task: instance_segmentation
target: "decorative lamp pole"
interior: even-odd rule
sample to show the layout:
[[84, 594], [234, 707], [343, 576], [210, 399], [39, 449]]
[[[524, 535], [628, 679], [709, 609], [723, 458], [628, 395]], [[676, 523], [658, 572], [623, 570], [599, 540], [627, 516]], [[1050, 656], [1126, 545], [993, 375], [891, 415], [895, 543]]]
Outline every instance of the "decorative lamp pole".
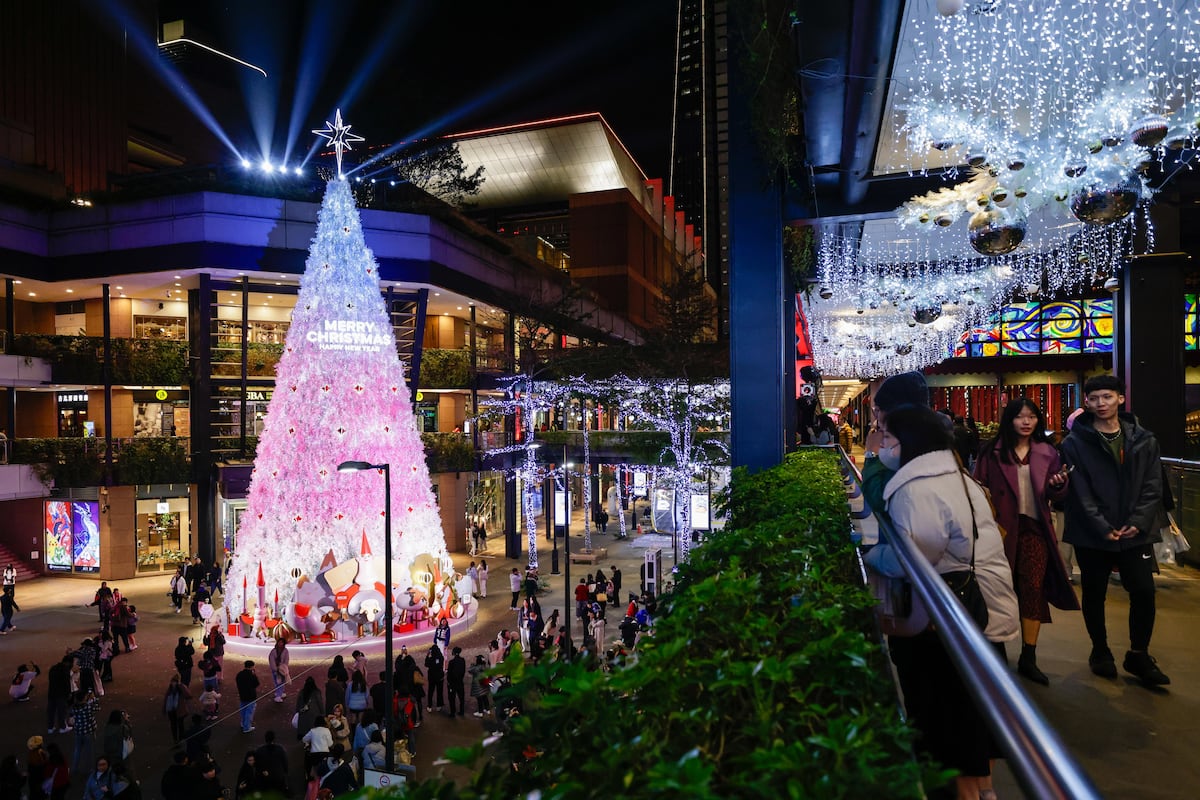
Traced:
[[[564, 571], [565, 603], [563, 619], [564, 645], [566, 649], [566, 658], [571, 659], [571, 644], [570, 621], [574, 608], [570, 572], [569, 525], [570, 521], [569, 480], [567, 470], [567, 446], [564, 441], [563, 456], [564, 486], [566, 490], [564, 500], [564, 507], [566, 511], [563, 522], [564, 536]], [[560, 658], [564, 657], [560, 649]]]
[[395, 738], [392, 714], [393, 710], [394, 676], [393, 651], [392, 547], [390, 480], [390, 463], [373, 465], [365, 461], [344, 461], [337, 466], [338, 472], [355, 472], [375, 469], [382, 470], [384, 477], [385, 501], [384, 577], [385, 589], [385, 608], [384, 613], [386, 634], [385, 645], [385, 692], [384, 725], [388, 735], [387, 747], [385, 749], [385, 771], [393, 774], [395, 766]]

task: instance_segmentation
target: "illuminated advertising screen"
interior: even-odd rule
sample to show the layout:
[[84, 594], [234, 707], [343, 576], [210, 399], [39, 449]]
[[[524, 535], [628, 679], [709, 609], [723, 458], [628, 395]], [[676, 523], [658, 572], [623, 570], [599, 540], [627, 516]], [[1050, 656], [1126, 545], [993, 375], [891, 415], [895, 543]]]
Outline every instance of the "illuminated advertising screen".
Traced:
[[568, 519], [568, 496], [567, 492], [560, 490], [554, 490], [554, 522], [555, 526], [560, 528], [565, 526]]
[[647, 476], [645, 472], [634, 472], [634, 486], [633, 493], [635, 497], [647, 497]]
[[63, 501], [47, 501], [44, 506], [45, 534], [45, 552], [47, 569], [51, 571], [70, 572], [72, 567], [72, 536], [70, 503]]
[[99, 503], [92, 501], [73, 501], [71, 505], [72, 527], [72, 564], [76, 572], [94, 573], [99, 571], [100, 564], [99, 543]]
[[709, 530], [710, 525], [709, 508], [709, 498], [707, 494], [692, 494], [690, 500], [690, 517], [691, 527], [695, 530]]

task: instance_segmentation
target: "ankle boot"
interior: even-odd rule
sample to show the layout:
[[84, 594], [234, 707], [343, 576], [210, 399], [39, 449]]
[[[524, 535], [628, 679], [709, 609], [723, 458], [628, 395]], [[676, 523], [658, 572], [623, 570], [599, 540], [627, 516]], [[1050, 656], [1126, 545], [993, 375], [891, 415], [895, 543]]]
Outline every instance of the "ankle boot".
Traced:
[[1021, 653], [1018, 662], [1018, 673], [1024, 677], [1036, 683], [1043, 685], [1049, 685], [1049, 679], [1038, 667], [1036, 663], [1036, 645], [1023, 644]]

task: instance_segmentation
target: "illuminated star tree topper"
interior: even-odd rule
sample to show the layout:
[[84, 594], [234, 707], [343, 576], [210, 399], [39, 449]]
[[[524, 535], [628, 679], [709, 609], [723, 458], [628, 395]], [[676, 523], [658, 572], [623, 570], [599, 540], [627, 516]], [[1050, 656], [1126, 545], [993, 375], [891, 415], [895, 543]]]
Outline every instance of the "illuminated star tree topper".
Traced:
[[343, 151], [352, 150], [351, 143], [364, 141], [364, 137], [350, 133], [351, 126], [343, 123], [340, 107], [335, 113], [335, 121], [331, 123], [327, 121], [325, 129], [315, 129], [311, 132], [324, 138], [334, 149], [337, 163], [337, 176], [339, 180], [345, 177], [342, 169]]

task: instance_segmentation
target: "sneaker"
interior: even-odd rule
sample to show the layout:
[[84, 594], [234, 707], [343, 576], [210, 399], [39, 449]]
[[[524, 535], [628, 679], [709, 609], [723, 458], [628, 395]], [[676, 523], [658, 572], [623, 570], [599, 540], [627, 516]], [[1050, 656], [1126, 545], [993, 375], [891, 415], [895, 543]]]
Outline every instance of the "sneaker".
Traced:
[[181, 609], [176, 608], [174, 613], [178, 614], [181, 613]]
[[247, 729], [243, 729], [242, 732], [244, 733], [248, 733], [252, 732], [256, 730], [255, 726], [252, 726]]
[[472, 715], [478, 718], [480, 718], [484, 716], [485, 715], [481, 712], [477, 711], [478, 712], [473, 712]]
[[1170, 684], [1170, 680], [1158, 667], [1155, 659], [1146, 652], [1127, 651], [1123, 663], [1124, 669], [1138, 678], [1145, 686], [1161, 686]]
[[1088, 660], [1089, 666], [1092, 672], [1098, 676], [1108, 678], [1117, 678], [1117, 672], [1114, 658], [1110, 650], [1105, 646], [1093, 648]]
[[278, 697], [274, 698], [274, 703], [282, 703], [284, 702], [284, 698], [282, 697]]
[[138, 649], [138, 645], [134, 645], [126, 652], [129, 652], [133, 650], [137, 650]]
[[426, 711], [429, 713], [433, 712], [433, 707], [427, 707]]

